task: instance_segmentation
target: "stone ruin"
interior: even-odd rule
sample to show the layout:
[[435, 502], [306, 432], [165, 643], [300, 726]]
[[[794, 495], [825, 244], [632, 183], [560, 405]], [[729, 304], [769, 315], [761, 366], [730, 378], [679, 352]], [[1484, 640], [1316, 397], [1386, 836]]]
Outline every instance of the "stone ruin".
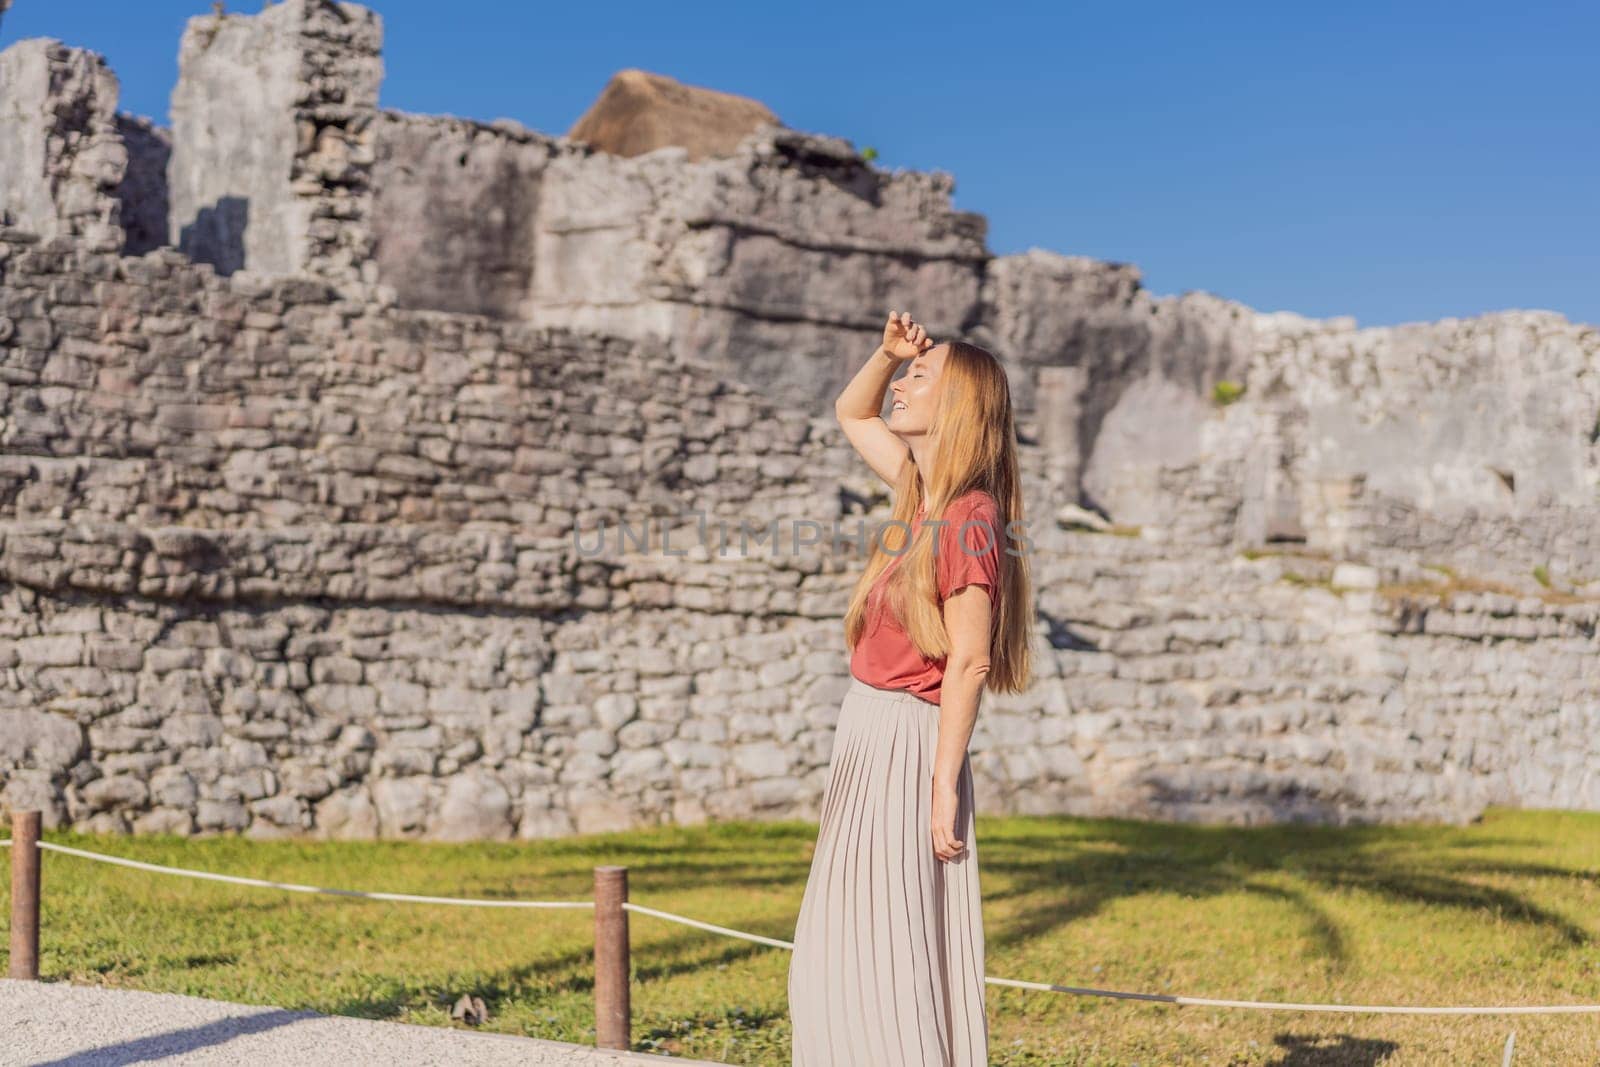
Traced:
[[[888, 308], [913, 310], [937, 338], [973, 339], [1006, 360], [1019, 412], [1037, 612], [1037, 682], [1022, 696], [987, 693], [970, 747], [982, 813], [1121, 815], [1215, 822], [1468, 820], [1489, 803], [1600, 810], [1600, 332], [1543, 310], [1379, 328], [1254, 310], [1203, 292], [1152, 297], [1133, 266], [1044, 251], [991, 255], [983, 216], [952, 209], [950, 174], [879, 170], [845, 140], [789, 129], [758, 104], [628, 71], [570, 135], [379, 108], [381, 19], [355, 4], [286, 0], [256, 14], [195, 17], [183, 37], [170, 129], [117, 111], [117, 79], [97, 55], [49, 40], [21, 40], [0, 56], [0, 808], [42, 808], [47, 824], [91, 831], [521, 840], [719, 818], [815, 818], [848, 669], [840, 618], [861, 557], [851, 531], [876, 528], [890, 502], [834, 424], [829, 401], [875, 346]], [[800, 521], [821, 525], [820, 544], [793, 544]]]

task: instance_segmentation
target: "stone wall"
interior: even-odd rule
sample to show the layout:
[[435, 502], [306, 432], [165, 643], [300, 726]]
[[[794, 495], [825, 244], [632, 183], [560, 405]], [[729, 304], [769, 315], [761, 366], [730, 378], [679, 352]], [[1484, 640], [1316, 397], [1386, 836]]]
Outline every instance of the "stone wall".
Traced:
[[893, 297], [927, 310], [931, 326], [951, 335], [976, 322], [985, 263], [982, 217], [952, 211], [948, 175], [882, 172], [865, 163], [844, 141], [768, 126], [745, 139], [735, 154], [689, 163], [685, 150], [668, 148], [627, 159], [502, 122], [491, 124], [384, 113], [376, 124], [373, 219], [378, 234], [377, 277], [405, 306], [513, 317], [541, 325], [612, 334], [663, 346], [797, 403], [821, 408], [875, 344]]
[[[785, 552], [770, 543], [724, 554], [691, 532], [691, 512], [762, 523], [781, 516], [844, 521], [849, 500], [885, 515], [836, 428], [678, 357], [625, 340], [342, 300], [324, 281], [217, 275], [169, 251], [128, 259], [5, 230], [0, 309], [16, 327], [2, 352], [6, 411], [0, 579], [6, 631], [0, 764], [6, 805], [42, 805], [52, 823], [106, 830], [524, 837], [746, 814], [815, 815], [848, 661], [838, 623], [858, 559], [850, 550]], [[1039, 682], [1020, 698], [988, 694], [972, 747], [982, 810], [1140, 814], [1239, 820], [1463, 818], [1489, 801], [1586, 807], [1600, 802], [1593, 731], [1596, 601], [1483, 594], [1412, 565], [1387, 569], [1068, 529], [1055, 524], [1045, 456], [1025, 445], [1039, 601]], [[682, 558], [572, 533], [651, 515], [675, 527]]]
[[[1258, 315], [1256, 355], [1240, 378], [1244, 398], [1193, 418], [1196, 447], [1191, 455], [1165, 463], [1153, 485], [1140, 483], [1141, 456], [1128, 467], [1105, 469], [1105, 498], [1122, 521], [1162, 525], [1209, 511], [1213, 517], [1184, 536], [1247, 546], [1285, 540], [1340, 555], [1394, 563], [1407, 559], [1446, 564], [1480, 578], [1527, 589], [1600, 595], [1600, 374], [1600, 331], [1549, 312], [1500, 312], [1472, 319], [1361, 330], [1329, 327], [1293, 317], [1277, 322]], [[1217, 485], [1223, 499], [1205, 505], [1206, 485]]]
[[3, 231], [4, 312], [13, 332], [4, 354], [11, 373], [6, 395], [4, 515], [16, 520], [56, 516], [209, 529], [321, 525], [333, 534], [354, 524], [509, 525], [536, 535], [571, 540], [571, 529], [691, 501], [715, 517], [754, 504], [762, 514], [794, 512], [809, 424], [804, 413], [768, 409], [758, 430], [750, 391], [629, 341], [465, 316], [404, 310], [344, 301], [320, 279], [271, 279], [243, 271], [224, 280], [169, 250], [142, 257], [89, 256], [65, 240], [41, 243], [18, 231]]
[[43, 38], [20, 41], [0, 53], [0, 221], [21, 226], [41, 235], [72, 235], [92, 249], [113, 250], [123, 246], [117, 191], [126, 167], [126, 153], [116, 129], [117, 80], [100, 57]]
[[116, 82], [96, 56], [45, 41], [0, 52], [0, 195], [16, 225], [0, 228], [0, 807], [40, 806], [50, 825], [118, 831], [522, 838], [721, 817], [815, 817], [848, 668], [840, 621], [861, 558], [851, 541], [887, 515], [887, 492], [842, 439], [827, 403], [871, 350], [891, 306], [990, 347], [1006, 361], [1017, 403], [1037, 608], [1037, 683], [1022, 696], [987, 694], [971, 745], [980, 811], [1157, 816], [1216, 821], [1468, 819], [1487, 803], [1600, 808], [1600, 431], [1600, 333], [1544, 311], [1378, 329], [1253, 310], [1206, 293], [1152, 297], [1133, 266], [1041, 252], [992, 257], [981, 216], [952, 209], [950, 175], [878, 171], [843, 140], [764, 124], [728, 151], [693, 160], [674, 145], [626, 158], [509, 124], [379, 110], [381, 22], [356, 5], [290, 0], [254, 16], [202, 16], [185, 33], [172, 131], [116, 111]]
[[375, 259], [377, 274], [401, 306], [520, 319], [533, 290], [542, 180], [552, 157], [561, 149], [553, 140], [505, 121], [490, 125], [448, 117], [420, 117], [385, 111], [374, 126], [375, 162], [373, 170]]
[[345, 284], [362, 281], [363, 266], [371, 263], [372, 242], [367, 218], [373, 157], [370, 129], [381, 79], [381, 19], [366, 8], [322, 0], [284, 0], [253, 16], [222, 14], [190, 19], [179, 52], [180, 77], [172, 99], [173, 128], [169, 180], [171, 242], [197, 262], [211, 263], [224, 275], [240, 268], [275, 274], [311, 273]]

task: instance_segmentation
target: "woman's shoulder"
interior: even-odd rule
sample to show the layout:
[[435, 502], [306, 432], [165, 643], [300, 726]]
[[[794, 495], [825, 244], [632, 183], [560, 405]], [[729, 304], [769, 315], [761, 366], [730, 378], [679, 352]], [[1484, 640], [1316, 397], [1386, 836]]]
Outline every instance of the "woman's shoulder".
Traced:
[[992, 494], [980, 487], [966, 491], [951, 502], [946, 512], [946, 518], [953, 518], [959, 516], [964, 519], [976, 517], [991, 521], [999, 517], [1000, 509], [997, 501]]

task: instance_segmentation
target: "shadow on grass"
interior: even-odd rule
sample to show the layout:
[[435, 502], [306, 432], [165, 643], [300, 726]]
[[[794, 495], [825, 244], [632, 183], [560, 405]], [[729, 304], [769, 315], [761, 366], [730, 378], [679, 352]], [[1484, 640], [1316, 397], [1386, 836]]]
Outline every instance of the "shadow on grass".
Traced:
[[1386, 1040], [1361, 1038], [1346, 1034], [1308, 1036], [1304, 1037], [1290, 1033], [1274, 1034], [1273, 1042], [1286, 1051], [1284, 1057], [1273, 1061], [1271, 1067], [1371, 1067], [1384, 1061], [1399, 1049], [1398, 1043]]
[[[1011, 818], [992, 820], [981, 861], [984, 876], [1007, 886], [984, 896], [987, 904], [1012, 899], [1035, 902], [989, 934], [991, 950], [1019, 947], [1037, 938], [1050, 937], [1127, 896], [1156, 891], [1199, 897], [1242, 892], [1285, 904], [1299, 914], [1321, 956], [1337, 970], [1348, 965], [1347, 936], [1339, 921], [1316, 902], [1317, 890], [1354, 890], [1393, 902], [1422, 904], [1473, 919], [1509, 921], [1544, 930], [1569, 947], [1589, 946], [1595, 937], [1583, 927], [1511, 890], [1482, 884], [1492, 877], [1595, 879], [1595, 872], [1485, 855], [1492, 844], [1507, 849], [1534, 844], [1529, 839], [1440, 826], [1230, 826], [1115, 819]], [[815, 838], [814, 824], [762, 823], [742, 851], [737, 824], [718, 824], [697, 832], [679, 828], [671, 848], [620, 846], [604, 850], [606, 860], [632, 867], [631, 898], [768, 936], [790, 939], [792, 921], [776, 920], [752, 900], [749, 918], [706, 916], [662, 898], [717, 888], [720, 893], [784, 887], [796, 906], [811, 864], [805, 849]], [[635, 940], [634, 979], [641, 983], [662, 982], [753, 959], [774, 949], [681, 927], [665, 937], [652, 928], [664, 921], [635, 913], [630, 918]], [[591, 952], [578, 948], [483, 976], [464, 975], [447, 989], [481, 996], [498, 1012], [540, 996], [589, 995], [593, 988]], [[1353, 1036], [1282, 1034], [1275, 1039], [1284, 1049], [1282, 1065], [1378, 1063], [1398, 1050], [1396, 1043]], [[432, 999], [424, 991], [396, 991], [391, 997], [340, 1004], [335, 1012], [389, 1019]], [[657, 866], [656, 858], [669, 855], [678, 861]], [[639, 940], [641, 929], [651, 930], [647, 944]]]
[[[1317, 891], [1356, 891], [1387, 901], [1439, 908], [1467, 920], [1509, 921], [1546, 932], [1566, 947], [1588, 947], [1596, 940], [1587, 929], [1513, 890], [1484, 884], [1495, 878], [1600, 880], [1595, 869], [1506, 859], [1506, 851], [1540, 844], [1530, 837], [1451, 826], [1321, 826], [1303, 823], [1248, 827], [1119, 819], [1036, 816], [979, 818], [980, 864], [986, 884], [985, 904], [1018, 901], [1014, 916], [988, 929], [991, 954], [1055, 935], [1126, 897], [1157, 891], [1197, 898], [1242, 892], [1285, 904], [1300, 916], [1320, 955], [1337, 971], [1348, 964], [1347, 932], [1316, 900]], [[465, 846], [409, 842], [375, 843], [367, 854], [394, 855], [396, 871], [416, 871], [415, 848], [435, 849], [441, 862], [460, 849], [480, 866], [455, 884], [349, 886], [454, 895], [586, 900], [592, 888], [592, 864], [615, 863], [630, 867], [631, 899], [735, 928], [790, 940], [817, 830], [814, 820], [789, 820], [658, 828], [646, 842], [621, 833], [611, 839]], [[425, 983], [403, 977], [379, 982], [368, 996], [348, 998], [320, 1010], [372, 1019], [390, 1019], [465, 992], [480, 996], [501, 1016], [509, 1006], [545, 997], [589, 995], [593, 990], [592, 949], [581, 946], [494, 971], [431, 974]], [[672, 924], [633, 912], [634, 975], [638, 982], [661, 982], [782, 951]], [[1345, 1035], [1312, 1037], [1281, 1034], [1287, 1064], [1377, 1062], [1395, 1046]], [[280, 902], [246, 892], [217, 910], [267, 912]], [[266, 864], [242, 845], [237, 863], [213, 862], [203, 866], [245, 874]], [[512, 868], [532, 851], [539, 856], [538, 874], [483, 869], [496, 861]], [[224, 966], [237, 961], [230, 953], [185, 958], [187, 967]], [[718, 914], [707, 914], [693, 905], [713, 886]], [[741, 899], [740, 916], [727, 907], [728, 899]], [[386, 864], [367, 860], [365, 870], [383, 870]]]
[[[1595, 942], [1590, 931], [1514, 892], [1483, 884], [1490, 877], [1571, 878], [1596, 882], [1595, 872], [1464, 854], [1477, 850], [1455, 848], [1462, 829], [1451, 827], [1218, 826], [1116, 819], [1072, 820], [1057, 837], [1024, 830], [980, 836], [980, 866], [985, 875], [1008, 882], [1008, 889], [984, 893], [984, 902], [1055, 897], [1055, 906], [1031, 908], [989, 936], [991, 947], [1008, 948], [1059, 932], [1075, 921], [1095, 914], [1119, 898], [1157, 890], [1198, 898], [1242, 891], [1288, 902], [1301, 914], [1328, 960], [1338, 969], [1348, 961], [1338, 924], [1304, 893], [1266, 880], [1274, 874], [1290, 875], [1320, 889], [1359, 891], [1396, 902], [1423, 904], [1475, 918], [1516, 922], [1545, 930], [1570, 947], [1584, 947]], [[1529, 844], [1512, 838], [1501, 840], [1507, 846]], [[1020, 821], [1048, 824], [1049, 816]]]
[[[385, 1021], [421, 1007], [443, 1005], [464, 993], [483, 998], [492, 1015], [507, 1013], [507, 1006], [542, 997], [591, 996], [594, 986], [592, 950], [586, 948], [542, 957], [535, 961], [499, 970], [489, 975], [476, 974], [442, 978], [436, 985], [449, 989], [448, 995], [435, 988], [404, 987], [397, 981], [385, 993], [337, 1002], [326, 1009], [328, 1013]], [[709, 968], [743, 962], [775, 949], [743, 941], [728, 941], [701, 932], [680, 928], [683, 932], [649, 942], [647, 951], [636, 952], [632, 967], [632, 979], [640, 984], [700, 973]]]

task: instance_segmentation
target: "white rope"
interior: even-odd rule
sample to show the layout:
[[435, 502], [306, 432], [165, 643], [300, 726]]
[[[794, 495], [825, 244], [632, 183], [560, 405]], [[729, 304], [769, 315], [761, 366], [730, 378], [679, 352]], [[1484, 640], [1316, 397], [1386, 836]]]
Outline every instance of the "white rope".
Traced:
[[726, 928], [628, 902], [624, 902], [622, 906], [626, 909], [639, 911], [668, 920], [734, 937], [782, 948], [793, 950], [795, 943]]
[[1599, 1005], [1422, 1007], [1291, 1003], [1203, 998], [1163, 994], [1132, 993], [986, 977], [985, 982], [1021, 988], [1161, 1002], [1184, 1005], [1281, 1010], [1359, 1013], [1411, 1014], [1554, 1014], [1600, 1012]]
[[[1195, 1006], [1322, 1012], [1435, 1015], [1508, 1014], [1560, 1014], [1600, 1012], [1600, 1005], [1415, 1007], [1399, 1006], [1318, 1004], [1219, 999], [1118, 991], [1023, 981], [984, 976], [987, 983], [1027, 989]], [[545, 902], [439, 897], [326, 888], [239, 877], [151, 864], [39, 841], [38, 848], [105, 863], [165, 874], [290, 891], [370, 899], [466, 906], [530, 908], [593, 908], [593, 901]], [[623, 902], [622, 908], [721, 934], [793, 951], [794, 943], [707, 923], [630, 902]], [[0, 847], [10, 847], [11, 840], [0, 840]]]
[[37, 844], [40, 849], [58, 852], [100, 862], [158, 873], [297, 892], [334, 895], [368, 899], [438, 904], [459, 906], [529, 908], [593, 908], [593, 901], [559, 902], [543, 902], [443, 897], [361, 891], [310, 886], [218, 874], [152, 864], [72, 848], [42, 841]]

